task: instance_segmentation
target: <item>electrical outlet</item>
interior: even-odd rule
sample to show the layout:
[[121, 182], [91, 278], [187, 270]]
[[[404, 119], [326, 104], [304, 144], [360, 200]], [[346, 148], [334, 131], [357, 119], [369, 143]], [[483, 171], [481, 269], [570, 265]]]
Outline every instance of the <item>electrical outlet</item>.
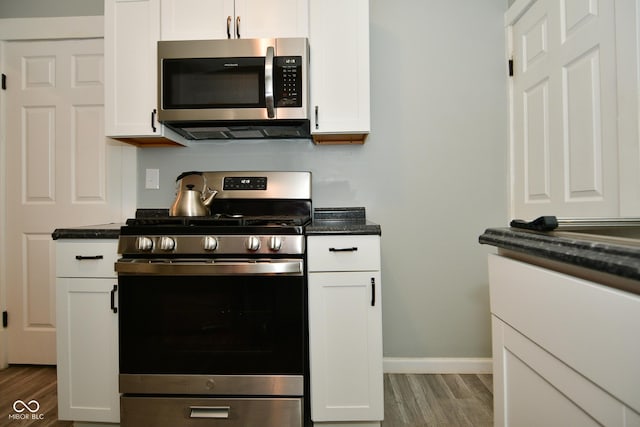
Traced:
[[159, 189], [159, 169], [146, 169], [145, 184], [145, 189]]

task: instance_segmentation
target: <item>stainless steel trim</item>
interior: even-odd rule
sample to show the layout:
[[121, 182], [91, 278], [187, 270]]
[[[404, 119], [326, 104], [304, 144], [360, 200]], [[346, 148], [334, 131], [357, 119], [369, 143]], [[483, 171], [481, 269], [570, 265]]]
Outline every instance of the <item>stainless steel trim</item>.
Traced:
[[115, 271], [121, 275], [152, 275], [175, 276], [197, 276], [234, 275], [284, 275], [303, 276], [303, 261], [298, 259], [265, 259], [243, 260], [219, 259], [202, 259], [198, 260], [190, 259], [120, 259], [115, 264]]
[[568, 229], [574, 227], [584, 228], [587, 227], [636, 227], [640, 226], [640, 217], [624, 217], [590, 218], [576, 218], [564, 217], [557, 218], [558, 224], [558, 229]]
[[189, 375], [167, 374], [163, 375], [141, 374], [119, 374], [119, 389], [120, 393], [143, 394], [223, 395], [251, 396], [255, 395], [274, 396], [302, 396], [304, 392], [304, 380], [302, 375]]
[[267, 110], [267, 114], [269, 118], [275, 118], [274, 90], [273, 89], [274, 82], [273, 77], [274, 48], [270, 46], [266, 49], [265, 68], [265, 101]]
[[[260, 239], [260, 248], [254, 252], [248, 250], [245, 245], [251, 236], [247, 235], [148, 235], [141, 236], [128, 235], [121, 235], [119, 239], [118, 254], [155, 254], [165, 256], [169, 254], [183, 254], [208, 256], [214, 256], [218, 254], [228, 254], [240, 256], [246, 254], [272, 256], [275, 252], [270, 249], [269, 240], [272, 236], [253, 236]], [[280, 239], [281, 245], [277, 253], [283, 255], [300, 255], [304, 253], [305, 247], [305, 240], [303, 235], [274, 235]], [[173, 238], [175, 245], [173, 251], [165, 251], [161, 249], [161, 241], [164, 236]], [[205, 241], [207, 237], [215, 237], [217, 244], [214, 251], [205, 249]], [[140, 241], [143, 249], [138, 245]]]

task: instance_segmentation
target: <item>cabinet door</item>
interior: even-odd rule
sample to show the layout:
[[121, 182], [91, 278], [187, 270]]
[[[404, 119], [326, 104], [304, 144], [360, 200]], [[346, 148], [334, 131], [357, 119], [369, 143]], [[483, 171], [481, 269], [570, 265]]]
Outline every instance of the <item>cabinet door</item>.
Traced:
[[162, 32], [161, 36], [162, 40], [187, 40], [210, 39], [225, 39], [234, 37], [234, 0], [161, 0], [161, 12]]
[[308, 4], [306, 0], [281, 0], [266, 2], [261, 0], [216, 0], [162, 0], [162, 40], [180, 40], [246, 38], [301, 37], [308, 37]]
[[115, 137], [148, 136], [161, 136], [162, 128], [156, 120], [154, 112], [157, 107], [157, 42], [160, 36], [160, 0], [107, 0], [105, 5], [105, 135]]
[[370, 129], [369, 44], [369, 9], [368, 0], [354, 0], [346, 2], [339, 0], [310, 0], [310, 13], [309, 35], [311, 62], [310, 67], [312, 122], [312, 134], [368, 133]]
[[117, 279], [69, 278], [58, 278], [56, 282], [57, 290], [57, 335], [58, 417], [65, 420], [105, 422], [119, 422], [118, 359], [118, 332], [117, 315], [111, 308], [112, 295]]
[[495, 425], [499, 427], [528, 425], [545, 426], [625, 426], [636, 425], [640, 415], [538, 345], [493, 315], [492, 323], [494, 366], [494, 405]]
[[381, 323], [380, 272], [350, 272], [346, 273], [309, 273], [309, 314], [311, 393], [311, 417], [313, 421], [373, 421], [383, 419], [382, 327]]
[[240, 38], [261, 38], [284, 37], [308, 37], [308, 0], [281, 0], [265, 2], [264, 0], [235, 0], [235, 14], [236, 34]]

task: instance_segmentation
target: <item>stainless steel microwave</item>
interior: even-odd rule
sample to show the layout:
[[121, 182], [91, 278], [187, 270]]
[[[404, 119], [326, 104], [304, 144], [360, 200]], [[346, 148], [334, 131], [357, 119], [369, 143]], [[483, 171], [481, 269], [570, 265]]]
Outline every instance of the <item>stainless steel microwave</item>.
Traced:
[[304, 38], [257, 39], [158, 41], [158, 120], [190, 139], [309, 137], [308, 63], [308, 40]]

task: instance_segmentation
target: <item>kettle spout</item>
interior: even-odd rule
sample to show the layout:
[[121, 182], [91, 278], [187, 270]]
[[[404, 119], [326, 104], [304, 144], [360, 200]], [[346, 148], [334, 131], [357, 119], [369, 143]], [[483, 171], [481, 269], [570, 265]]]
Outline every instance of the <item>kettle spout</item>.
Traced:
[[205, 191], [209, 194], [205, 195], [204, 192], [202, 195], [203, 199], [202, 201], [205, 206], [210, 207], [211, 204], [216, 195], [217, 195], [218, 191], [210, 188], [206, 187]]

